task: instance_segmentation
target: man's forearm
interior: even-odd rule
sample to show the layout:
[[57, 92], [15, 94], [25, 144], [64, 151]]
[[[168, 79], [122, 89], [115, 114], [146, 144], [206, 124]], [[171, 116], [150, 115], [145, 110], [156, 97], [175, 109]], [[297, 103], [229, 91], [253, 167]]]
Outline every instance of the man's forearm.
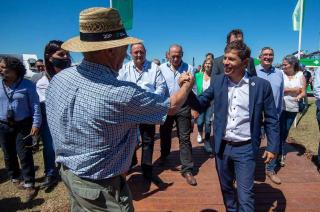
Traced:
[[187, 85], [183, 85], [179, 90], [170, 97], [170, 107], [168, 113], [168, 115], [174, 115], [181, 107], [185, 102], [187, 98], [190, 91], [191, 91], [192, 87], [188, 87]]

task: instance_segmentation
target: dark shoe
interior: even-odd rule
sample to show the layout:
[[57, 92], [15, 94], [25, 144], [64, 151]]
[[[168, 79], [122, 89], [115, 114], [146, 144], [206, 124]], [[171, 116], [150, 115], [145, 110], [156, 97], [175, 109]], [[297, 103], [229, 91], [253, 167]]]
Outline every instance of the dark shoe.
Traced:
[[197, 184], [196, 180], [191, 172], [188, 172], [183, 175], [186, 179], [186, 180], [189, 185], [196, 186]]
[[17, 189], [21, 190], [25, 190], [27, 188], [24, 186], [24, 182], [22, 181], [23, 182], [15, 183], [13, 184], [15, 185]]
[[148, 177], [145, 177], [147, 180], [153, 183], [157, 186], [159, 187], [163, 187], [163, 186], [165, 183], [157, 176], [152, 176]]
[[146, 179], [151, 182], [158, 186], [158, 187], [162, 185], [163, 183], [163, 182], [158, 176], [154, 176], [153, 173], [153, 167], [152, 165], [142, 164], [141, 166], [143, 175], [145, 178]]
[[266, 174], [273, 183], [277, 184], [281, 184], [281, 180], [274, 171], [266, 171]]
[[58, 181], [57, 177], [53, 176], [45, 176], [43, 183], [39, 186], [42, 188], [49, 188], [55, 185]]
[[37, 192], [35, 188], [33, 187], [27, 187], [29, 188], [25, 188], [25, 193], [26, 191], [25, 196], [25, 198], [23, 202], [26, 203], [30, 202], [33, 198], [34, 199], [37, 194]]

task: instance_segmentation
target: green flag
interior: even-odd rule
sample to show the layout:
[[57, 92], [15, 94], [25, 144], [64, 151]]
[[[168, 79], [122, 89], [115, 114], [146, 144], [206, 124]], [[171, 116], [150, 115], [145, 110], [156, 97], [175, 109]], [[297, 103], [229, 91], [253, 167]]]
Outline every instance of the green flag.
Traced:
[[112, 4], [112, 8], [114, 8], [118, 10], [120, 14], [122, 21], [122, 22], [126, 30], [132, 29], [133, 10], [133, 0], [111, 0]]
[[300, 29], [300, 24], [303, 24], [301, 23], [300, 23], [301, 11], [302, 13], [302, 19], [301, 19], [303, 23], [304, 11], [305, 5], [305, 1], [303, 0], [298, 0], [296, 6], [292, 15], [293, 25], [293, 30], [295, 31], [299, 31]]

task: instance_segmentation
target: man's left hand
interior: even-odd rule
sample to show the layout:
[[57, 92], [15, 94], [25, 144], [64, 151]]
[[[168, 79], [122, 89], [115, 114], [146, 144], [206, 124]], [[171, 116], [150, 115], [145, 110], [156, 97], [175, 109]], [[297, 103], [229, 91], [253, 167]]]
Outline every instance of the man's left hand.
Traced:
[[187, 72], [183, 72], [180, 76], [178, 80], [178, 83], [180, 87], [186, 82], [190, 82], [191, 78], [191, 75]]
[[38, 135], [39, 131], [39, 128], [35, 127], [32, 127], [30, 134], [32, 136]]
[[276, 155], [274, 153], [267, 151], [265, 151], [262, 157], [262, 158], [266, 158], [265, 159], [264, 163], [268, 163], [272, 161], [271, 160], [275, 158]]

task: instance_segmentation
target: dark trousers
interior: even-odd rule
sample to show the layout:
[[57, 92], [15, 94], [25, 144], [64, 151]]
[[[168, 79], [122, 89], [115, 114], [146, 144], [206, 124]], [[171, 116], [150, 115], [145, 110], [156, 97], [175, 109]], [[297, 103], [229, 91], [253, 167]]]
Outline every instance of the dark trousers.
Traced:
[[[234, 146], [227, 144], [223, 144], [221, 152], [216, 155], [216, 166], [219, 178], [222, 193], [225, 206], [227, 211], [244, 211], [248, 212], [254, 211], [254, 194], [253, 189], [254, 185], [255, 157], [253, 150], [252, 144], [251, 143], [240, 146]], [[235, 189], [234, 184], [235, 179], [237, 184], [237, 189]]]
[[142, 140], [142, 151], [141, 164], [150, 165], [152, 165], [152, 158], [154, 146], [155, 130], [155, 125], [145, 124], [140, 124], [140, 126], [139, 127]]
[[71, 171], [62, 165], [60, 171], [61, 177], [70, 195], [71, 208], [71, 212], [94, 211], [106, 211], [129, 212], [134, 212], [134, 207], [132, 201], [132, 196], [128, 185], [124, 176], [119, 175], [114, 177], [101, 180], [93, 180], [81, 178], [72, 173]]
[[20, 169], [19, 165], [18, 158], [19, 157], [21, 168], [21, 172], [24, 180], [26, 184], [34, 184], [35, 178], [35, 173], [33, 157], [32, 152], [32, 137], [28, 137], [27, 139], [22, 139], [30, 134], [31, 129], [32, 125], [32, 118], [15, 123], [12, 127], [7, 125], [8, 124], [0, 123], [0, 141], [2, 149], [4, 154], [4, 158], [5, 166], [8, 171], [9, 177], [12, 179], [20, 179]]
[[170, 154], [171, 146], [171, 136], [174, 120], [176, 123], [179, 140], [180, 154], [180, 158], [182, 166], [181, 174], [184, 174], [188, 172], [192, 172], [194, 165], [192, 157], [192, 147], [190, 138], [191, 128], [191, 110], [189, 106], [183, 106], [176, 115], [172, 116], [168, 116], [164, 124], [160, 126], [160, 130], [161, 152], [161, 157], [166, 158]]

